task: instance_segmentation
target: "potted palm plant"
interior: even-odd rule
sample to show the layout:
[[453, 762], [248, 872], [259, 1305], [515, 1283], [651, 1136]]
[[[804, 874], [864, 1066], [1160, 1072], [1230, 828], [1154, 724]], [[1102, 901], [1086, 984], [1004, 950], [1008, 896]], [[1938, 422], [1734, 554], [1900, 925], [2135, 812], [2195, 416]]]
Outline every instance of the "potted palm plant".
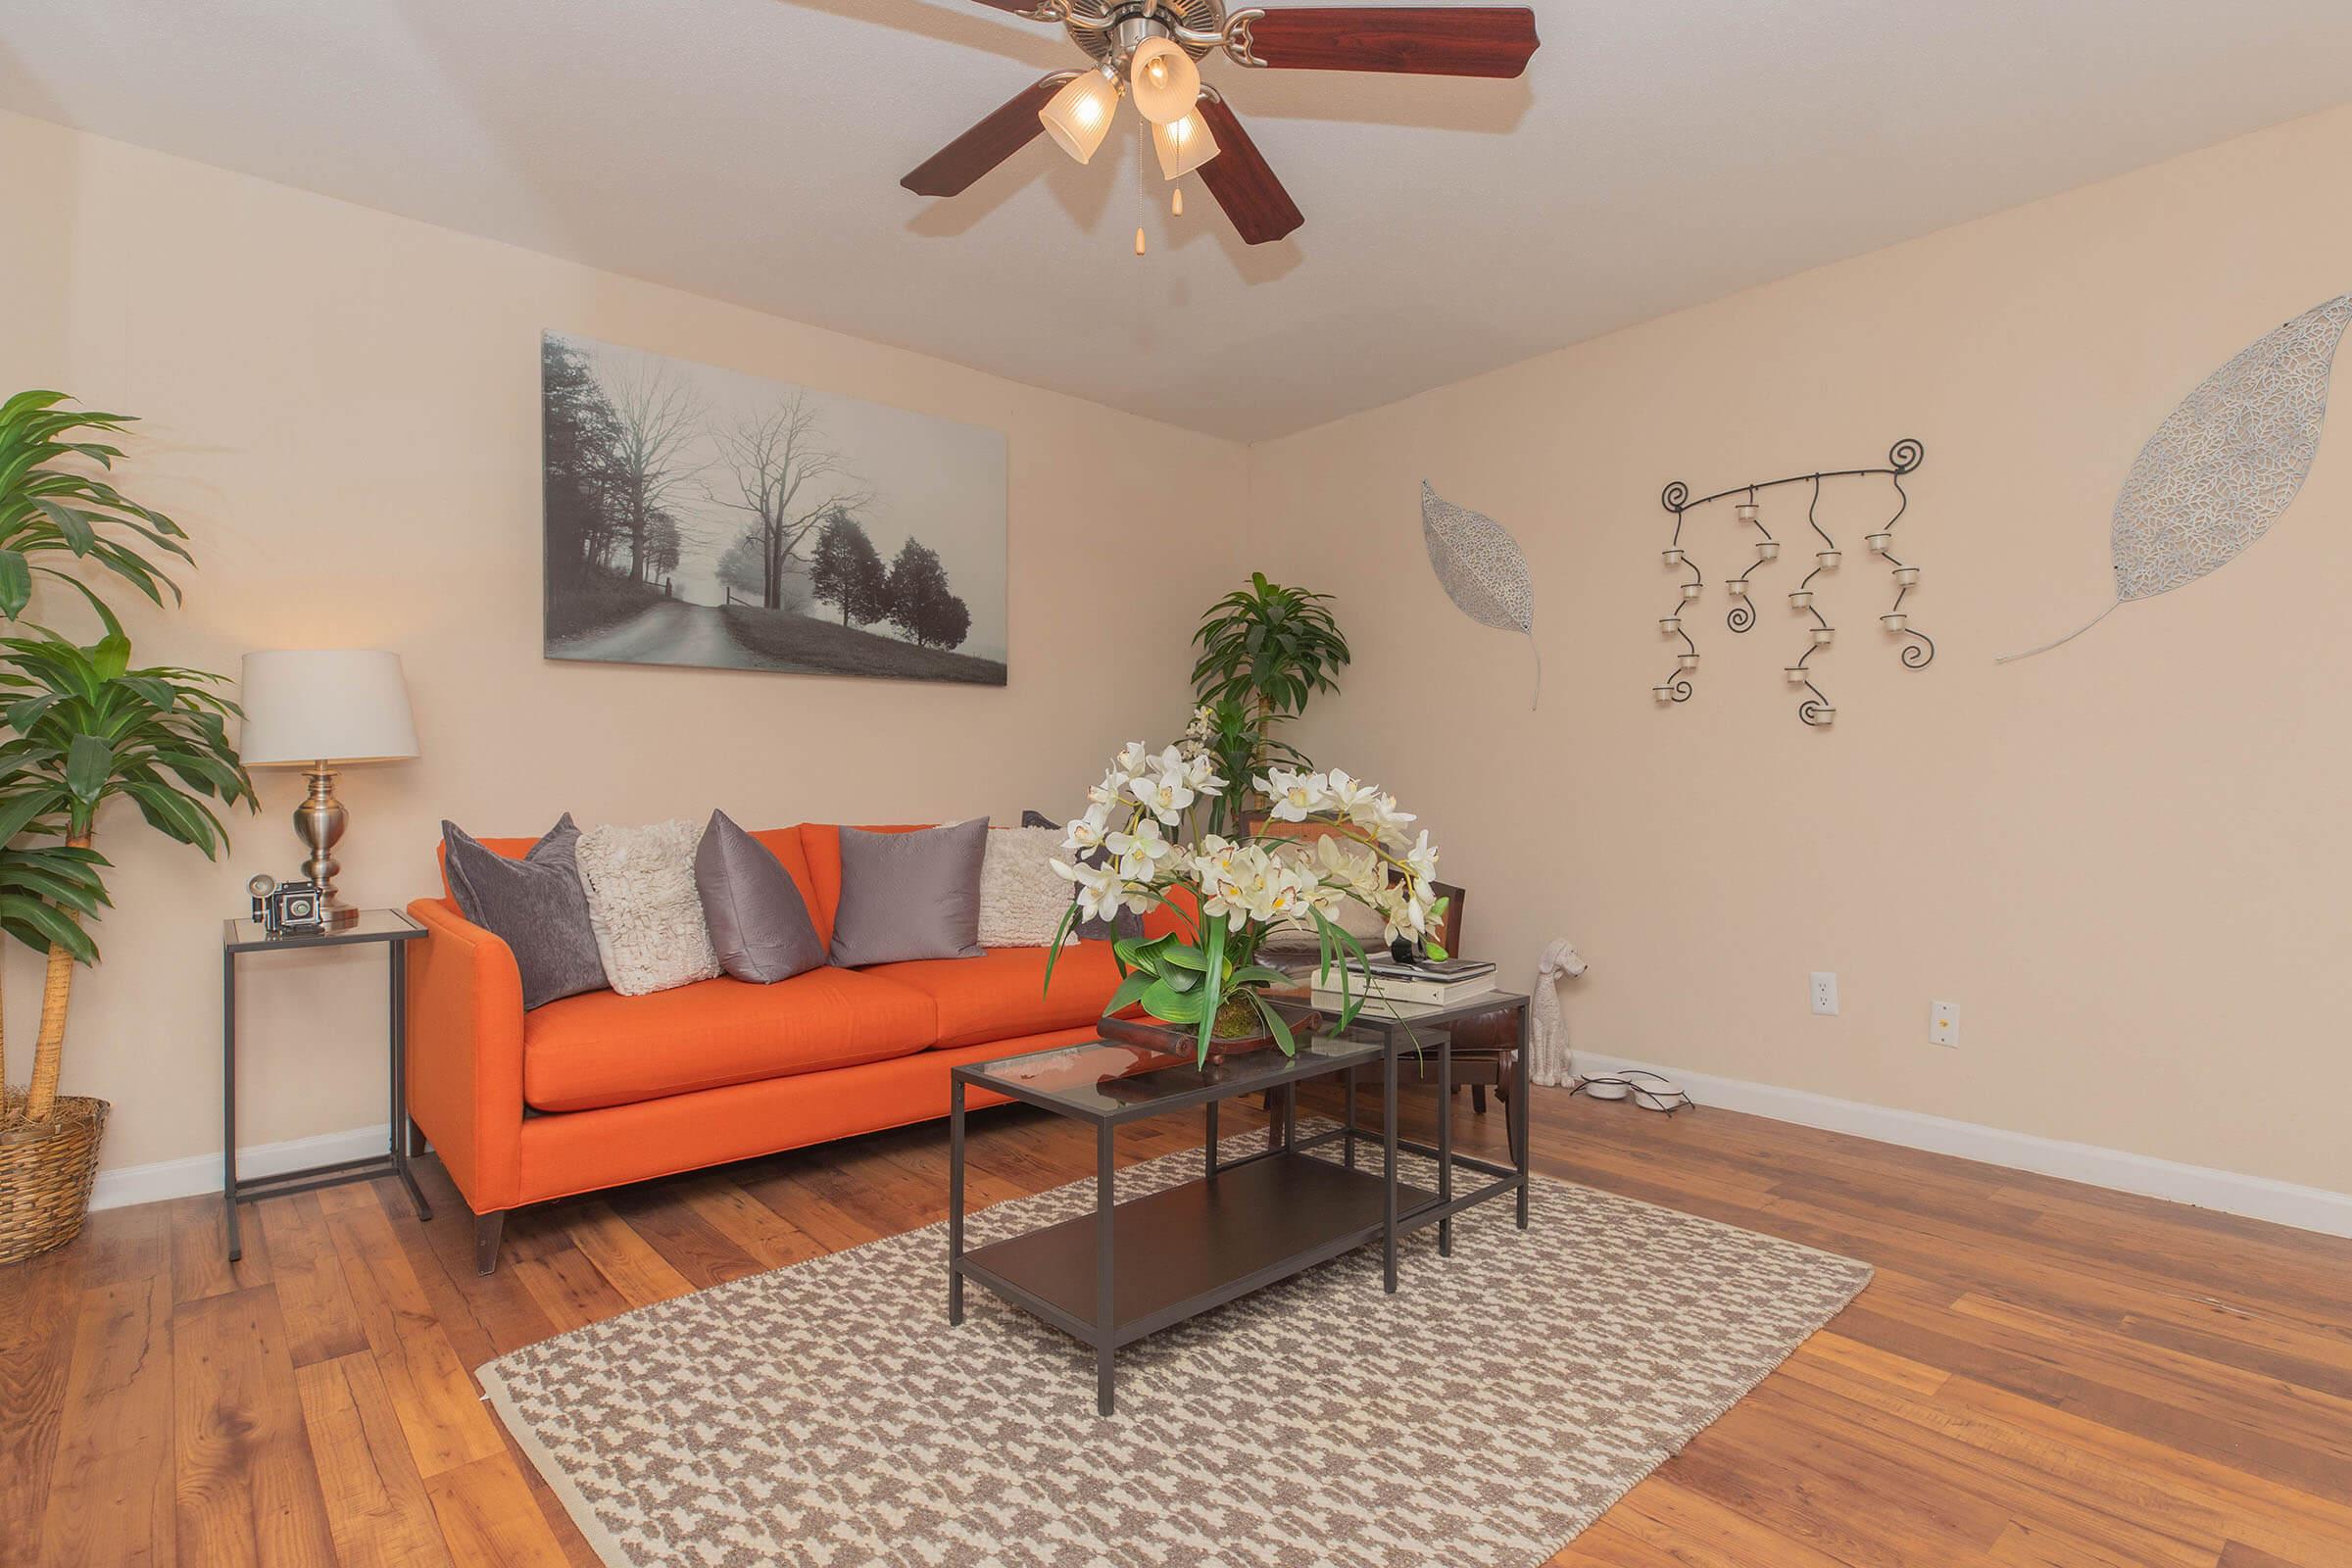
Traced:
[[1328, 607], [1332, 596], [1274, 584], [1261, 572], [1253, 572], [1249, 585], [1220, 598], [1205, 613], [1192, 640], [1200, 651], [1192, 674], [1198, 705], [1187, 739], [1212, 756], [1221, 774], [1237, 783], [1230, 795], [1209, 798], [1207, 805], [1209, 830], [1230, 834], [1243, 829], [1263, 802], [1253, 782], [1275, 765], [1304, 774], [1312, 766], [1298, 751], [1273, 735], [1276, 725], [1300, 716], [1312, 695], [1337, 691], [1336, 673], [1349, 662], [1349, 649]]
[[[158, 605], [179, 591], [153, 559], [157, 552], [188, 561], [178, 525], [122, 495], [104, 475], [123, 454], [107, 439], [128, 422], [126, 416], [63, 410], [60, 394], [28, 391], [0, 404], [0, 614], [19, 631], [0, 646], [0, 931], [44, 954], [43, 1004], [29, 1083], [21, 1093], [8, 1086], [4, 1038], [0, 1038], [0, 1263], [70, 1242], [81, 1226], [108, 1108], [106, 1101], [59, 1093], [74, 971], [99, 956], [84, 923], [108, 905], [104, 860], [92, 844], [101, 808], [127, 799], [150, 827], [215, 857], [227, 839], [216, 806], [253, 805], [252, 788], [225, 732], [235, 706], [215, 691], [222, 677], [178, 667], [137, 668], [119, 619], [95, 590], [55, 557], [129, 583]], [[84, 598], [102, 621], [103, 635], [87, 646], [22, 619], [37, 576], [64, 582]]]

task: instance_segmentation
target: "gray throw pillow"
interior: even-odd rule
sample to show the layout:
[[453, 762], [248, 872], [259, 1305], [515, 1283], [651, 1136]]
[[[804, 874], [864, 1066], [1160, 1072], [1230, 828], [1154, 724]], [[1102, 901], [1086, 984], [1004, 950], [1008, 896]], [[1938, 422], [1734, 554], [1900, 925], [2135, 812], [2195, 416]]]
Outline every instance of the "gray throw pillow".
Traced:
[[915, 959], [985, 956], [978, 939], [980, 885], [989, 822], [983, 817], [941, 828], [904, 832], [880, 832], [840, 827], [841, 890], [830, 950], [830, 962], [844, 968]]
[[575, 858], [578, 830], [568, 812], [518, 860], [487, 848], [448, 820], [443, 822], [446, 872], [453, 896], [466, 919], [497, 935], [514, 953], [520, 975], [525, 1011], [571, 995], [608, 988]]
[[[1083, 918], [1074, 930], [1080, 940], [1141, 939], [1144, 934], [1143, 915], [1131, 908], [1122, 907], [1114, 921], [1106, 922], [1097, 918]], [[1066, 821], [1058, 821], [1040, 811], [1024, 810], [1021, 826], [1066, 828]], [[1108, 858], [1108, 850], [1099, 847], [1078, 856], [1078, 863], [1091, 867], [1099, 865]]]
[[775, 855], [720, 811], [713, 812], [701, 838], [694, 859], [695, 880], [712, 947], [725, 973], [741, 981], [769, 984], [826, 965], [827, 950], [819, 939], [799, 889]]

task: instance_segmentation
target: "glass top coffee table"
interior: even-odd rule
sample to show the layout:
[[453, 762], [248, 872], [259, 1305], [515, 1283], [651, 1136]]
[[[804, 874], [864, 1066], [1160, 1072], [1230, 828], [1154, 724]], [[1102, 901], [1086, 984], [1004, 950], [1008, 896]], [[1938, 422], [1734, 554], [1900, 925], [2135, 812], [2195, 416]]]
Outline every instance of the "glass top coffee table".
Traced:
[[[1399, 1142], [1396, 1124], [1397, 1073], [1432, 1073], [1444, 1106], [1450, 1100], [1451, 1041], [1438, 1017], [1414, 1018], [1408, 1031], [1386, 1019], [1362, 1019], [1347, 1038], [1300, 1038], [1295, 1058], [1270, 1049], [1196, 1067], [1190, 1051], [1101, 1040], [954, 1068], [952, 1073], [948, 1318], [960, 1324], [966, 1279], [1087, 1344], [1097, 1354], [1099, 1413], [1112, 1413], [1115, 1349], [1376, 1240], [1383, 1246], [1385, 1290], [1397, 1288], [1397, 1237], [1429, 1223], [1441, 1224], [1441, 1251], [1450, 1251], [1450, 1219], [1469, 1204], [1526, 1189], [1527, 1171], [1454, 1156], [1448, 1116], [1441, 1116], [1437, 1148]], [[1093, 1125], [1097, 1144], [1096, 1204], [1088, 1214], [968, 1250], [964, 1247], [964, 1127], [967, 1090], [1020, 1101]], [[1124, 1122], [1202, 1107], [1208, 1132], [1201, 1177], [1122, 1203], [1114, 1200], [1112, 1134]], [[1220, 1158], [1216, 1117], [1222, 1101], [1263, 1092], [1279, 1097], [1285, 1108], [1269, 1125], [1266, 1149], [1235, 1159]], [[1344, 1125], [1298, 1137], [1295, 1091], [1300, 1082], [1345, 1073], [1348, 1107]], [[1375, 1066], [1383, 1076], [1379, 1169], [1357, 1168], [1356, 1146], [1375, 1134], [1354, 1124], [1354, 1073]], [[1437, 1163], [1436, 1192], [1400, 1181], [1399, 1149], [1429, 1154]], [[1457, 1163], [1494, 1178], [1466, 1196], [1452, 1191]], [[1344, 1144], [1341, 1161], [1317, 1157], [1308, 1151], [1336, 1142]]]

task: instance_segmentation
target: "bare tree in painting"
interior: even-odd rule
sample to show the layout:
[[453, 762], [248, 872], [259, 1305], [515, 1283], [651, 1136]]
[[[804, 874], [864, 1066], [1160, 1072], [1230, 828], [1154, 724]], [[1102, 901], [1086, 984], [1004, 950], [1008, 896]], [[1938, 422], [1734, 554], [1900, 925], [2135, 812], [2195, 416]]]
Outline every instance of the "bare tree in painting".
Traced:
[[825, 442], [807, 395], [797, 391], [760, 415], [713, 436], [732, 474], [739, 500], [720, 503], [753, 517], [746, 536], [756, 539], [761, 578], [760, 603], [766, 609], [782, 608], [786, 570], [811, 533], [833, 512], [855, 512], [872, 499], [857, 482], [839, 454]]
[[647, 527], [644, 555], [646, 580], [650, 582], [667, 578], [677, 567], [681, 559], [682, 534], [677, 520], [666, 511], [657, 510]]
[[698, 474], [687, 461], [689, 448], [701, 430], [702, 409], [690, 382], [672, 370], [670, 363], [646, 356], [632, 356], [603, 369], [602, 378], [615, 427], [610, 460], [617, 527], [628, 548], [627, 578], [640, 583], [649, 580], [651, 530], [658, 517], [674, 513], [669, 504]]

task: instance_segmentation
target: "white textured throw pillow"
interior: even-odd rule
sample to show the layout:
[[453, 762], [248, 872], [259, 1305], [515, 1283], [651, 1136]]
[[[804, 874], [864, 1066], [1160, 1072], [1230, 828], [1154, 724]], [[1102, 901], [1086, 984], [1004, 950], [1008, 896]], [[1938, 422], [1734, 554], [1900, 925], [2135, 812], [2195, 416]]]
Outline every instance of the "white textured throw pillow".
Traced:
[[704, 825], [682, 819], [637, 827], [596, 826], [579, 835], [576, 858], [598, 950], [612, 991], [625, 996], [645, 995], [718, 976], [722, 972], [708, 932], [695, 874], [695, 858]]
[[1072, 886], [1052, 869], [1051, 861], [1062, 853], [1063, 828], [992, 828], [987, 834], [980, 888], [978, 942], [982, 948], [1045, 947], [1051, 944], [1072, 897]]

